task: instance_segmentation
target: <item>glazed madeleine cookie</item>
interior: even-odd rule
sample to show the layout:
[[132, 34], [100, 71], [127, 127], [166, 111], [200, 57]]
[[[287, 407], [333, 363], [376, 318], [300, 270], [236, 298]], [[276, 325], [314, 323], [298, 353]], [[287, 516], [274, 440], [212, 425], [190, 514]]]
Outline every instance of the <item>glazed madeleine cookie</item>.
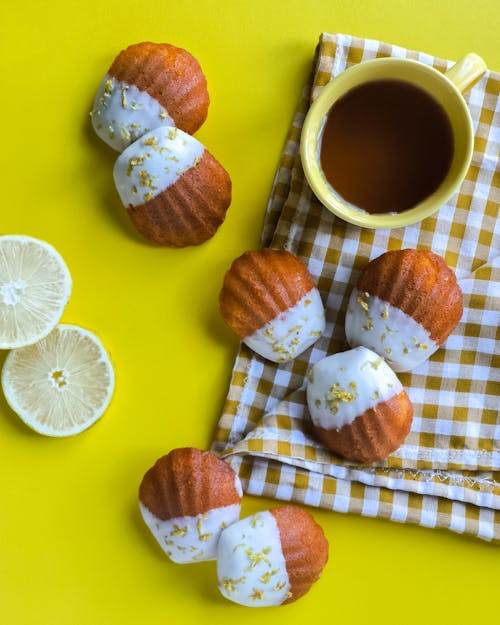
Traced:
[[260, 355], [274, 362], [286, 362], [293, 359], [307, 349], [323, 334], [325, 326], [324, 307], [318, 290], [312, 277], [302, 262], [289, 251], [266, 249], [246, 252], [234, 261], [225, 276], [220, 296], [220, 309], [222, 317], [230, 328], [253, 350]]
[[395, 371], [410, 371], [430, 357], [447, 338], [459, 322], [463, 312], [462, 293], [454, 274], [441, 257], [432, 252], [407, 249], [386, 252], [369, 263], [364, 269], [356, 286], [351, 293], [345, 320], [345, 330], [348, 343], [351, 347], [363, 345], [383, 356]]
[[189, 563], [215, 559], [217, 543], [222, 530], [239, 519], [242, 493], [241, 485], [238, 477], [231, 467], [212, 453], [192, 448], [179, 448], [160, 458], [145, 475], [139, 489], [140, 509], [145, 522], [162, 548], [172, 561], [179, 563]]
[[399, 447], [410, 431], [413, 415], [413, 407], [398, 378], [381, 356], [363, 347], [357, 348], [326, 357], [315, 364], [308, 375], [307, 392], [307, 402], [315, 434], [320, 441], [334, 453], [347, 459], [366, 464], [382, 460]]
[[124, 150], [115, 163], [114, 178], [119, 195], [136, 229], [146, 238], [156, 244], [173, 247], [182, 247], [200, 244], [213, 236], [223, 221], [231, 201], [231, 181], [226, 171], [199, 141], [177, 128], [165, 126], [151, 131]]
[[130, 46], [118, 54], [104, 78], [97, 93], [91, 115], [93, 126], [98, 136], [115, 150], [121, 151], [147, 132], [161, 125], [176, 126], [188, 133], [194, 133], [206, 119], [209, 103], [206, 79], [197, 60], [187, 51], [169, 44], [142, 42]]
[[261, 512], [240, 521], [227, 528], [221, 534], [217, 551], [217, 572], [219, 589], [223, 596], [236, 603], [252, 607], [275, 606], [292, 602], [303, 596], [318, 579], [328, 559], [328, 544], [322, 529], [308, 512], [295, 506], [285, 506]]

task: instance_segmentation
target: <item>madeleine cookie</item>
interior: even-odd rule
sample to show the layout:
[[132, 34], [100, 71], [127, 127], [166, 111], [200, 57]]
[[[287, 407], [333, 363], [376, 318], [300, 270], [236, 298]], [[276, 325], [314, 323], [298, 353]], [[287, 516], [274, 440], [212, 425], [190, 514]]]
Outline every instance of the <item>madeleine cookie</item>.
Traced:
[[139, 489], [140, 508], [144, 521], [166, 554], [176, 563], [189, 563], [215, 559], [217, 543], [222, 530], [239, 519], [242, 493], [241, 485], [238, 477], [231, 467], [212, 453], [192, 448], [179, 448], [160, 458], [145, 475]]
[[345, 322], [346, 338], [351, 347], [362, 345], [383, 356], [395, 371], [410, 371], [430, 357], [448, 337], [460, 320], [463, 311], [462, 294], [454, 273], [438, 255], [428, 251], [406, 250], [386, 252], [369, 263], [364, 269], [350, 297]]
[[224, 530], [221, 535], [217, 551], [217, 571], [219, 588], [224, 597], [238, 604], [253, 607], [275, 606], [295, 601], [307, 592], [315, 581], [319, 578], [328, 558], [328, 543], [321, 528], [307, 511], [294, 506], [284, 506], [267, 511], [257, 513], [234, 524]]
[[315, 434], [320, 441], [335, 454], [360, 463], [371, 463], [383, 459], [399, 447], [410, 430], [413, 416], [413, 408], [407, 394], [396, 375], [381, 356], [363, 347], [354, 349], [329, 356], [317, 362], [309, 373], [307, 387], [307, 402]]
[[220, 296], [220, 309], [222, 317], [230, 328], [253, 350], [260, 355], [274, 362], [286, 362], [293, 359], [307, 349], [323, 334], [325, 326], [324, 307], [318, 290], [312, 277], [303, 263], [290, 252], [265, 248], [257, 251], [248, 251], [235, 260], [225, 276]]
[[159, 126], [176, 126], [188, 133], [194, 133], [206, 119], [209, 102], [206, 79], [197, 60], [187, 51], [169, 44], [159, 44], [148, 42], [143, 42], [130, 46], [118, 54], [101, 83], [95, 99], [94, 106], [91, 116], [94, 129], [100, 138], [117, 151], [121, 151], [140, 137]]
[[200, 244], [213, 236], [223, 221], [231, 201], [231, 181], [226, 171], [199, 141], [177, 128], [164, 126], [148, 133], [124, 150], [115, 163], [114, 178], [119, 195], [135, 227], [143, 236], [156, 244], [173, 247], [182, 247]]

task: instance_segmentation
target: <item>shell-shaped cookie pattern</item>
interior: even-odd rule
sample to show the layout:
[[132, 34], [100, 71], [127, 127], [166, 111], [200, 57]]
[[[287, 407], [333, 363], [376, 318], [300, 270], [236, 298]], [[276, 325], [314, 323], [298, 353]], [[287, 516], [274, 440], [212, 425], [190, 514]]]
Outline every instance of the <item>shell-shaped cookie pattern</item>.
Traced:
[[246, 252], [234, 261], [225, 276], [219, 299], [221, 315], [227, 324], [249, 347], [262, 356], [275, 362], [285, 362], [294, 358], [311, 346], [323, 333], [325, 326], [324, 307], [318, 290], [311, 275], [303, 263], [293, 254], [287, 251], [266, 248]]
[[146, 238], [156, 244], [174, 247], [182, 247], [200, 244], [213, 236], [223, 221], [231, 201], [231, 180], [223, 167], [197, 139], [174, 127], [160, 127], [148, 133], [124, 150], [115, 163], [114, 172], [115, 184], [123, 204], [137, 230]]
[[223, 529], [239, 519], [242, 491], [239, 479], [231, 467], [211, 453], [193, 448], [179, 448], [160, 458], [144, 476], [139, 489], [139, 503], [143, 519], [164, 551], [174, 562], [185, 563], [215, 559], [217, 542]]
[[206, 119], [209, 103], [206, 79], [197, 60], [188, 51], [169, 44], [143, 42], [130, 46], [118, 54], [101, 83], [96, 96], [92, 113], [92, 124], [98, 136], [116, 150], [121, 151], [147, 132], [161, 125], [173, 125], [190, 134], [194, 133]]
[[385, 357], [395, 371], [405, 371], [413, 369], [432, 355], [446, 339], [459, 322], [463, 311], [462, 293], [454, 273], [439, 255], [428, 251], [407, 249], [387, 252], [370, 262], [364, 269], [350, 297], [345, 323], [347, 341], [352, 346], [363, 345]]
[[413, 415], [413, 407], [397, 376], [381, 356], [361, 346], [354, 349], [332, 355], [317, 362], [309, 372], [306, 395], [308, 407], [316, 437], [332, 452], [350, 460], [366, 464], [382, 460], [399, 447], [410, 431]]
[[307, 511], [295, 506], [283, 506], [270, 510], [276, 521], [280, 535], [281, 546], [285, 559], [290, 586], [289, 594], [283, 603], [289, 603], [303, 596], [319, 578], [328, 559], [328, 542], [321, 527]]
[[259, 512], [236, 523], [224, 530], [221, 535], [217, 551], [217, 573], [220, 592], [228, 599], [236, 603], [251, 607], [262, 607], [275, 606], [294, 601], [304, 594], [319, 577], [328, 557], [328, 544], [322, 530], [309, 513], [294, 506], [285, 506], [268, 511]]

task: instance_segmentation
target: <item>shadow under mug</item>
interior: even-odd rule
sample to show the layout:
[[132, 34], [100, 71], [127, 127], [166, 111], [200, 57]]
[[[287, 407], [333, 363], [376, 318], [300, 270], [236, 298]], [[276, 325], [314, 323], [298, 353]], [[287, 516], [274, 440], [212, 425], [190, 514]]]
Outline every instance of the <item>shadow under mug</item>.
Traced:
[[[464, 179], [472, 159], [474, 140], [472, 121], [467, 105], [462, 95], [476, 83], [487, 69], [485, 62], [476, 54], [469, 53], [444, 73], [414, 60], [391, 58], [382, 58], [363, 62], [344, 71], [326, 85], [311, 106], [305, 118], [301, 136], [301, 156], [303, 169], [307, 180], [317, 198], [330, 211], [347, 222], [367, 228], [396, 228], [419, 222], [436, 211], [451, 198]], [[454, 145], [451, 165], [447, 174], [437, 189], [417, 205], [400, 213], [371, 214], [354, 206], [343, 199], [327, 181], [320, 164], [320, 154], [322, 134], [327, 115], [335, 102], [353, 88], [371, 80], [394, 79], [411, 83], [423, 89], [441, 104], [448, 117], [452, 129]]]

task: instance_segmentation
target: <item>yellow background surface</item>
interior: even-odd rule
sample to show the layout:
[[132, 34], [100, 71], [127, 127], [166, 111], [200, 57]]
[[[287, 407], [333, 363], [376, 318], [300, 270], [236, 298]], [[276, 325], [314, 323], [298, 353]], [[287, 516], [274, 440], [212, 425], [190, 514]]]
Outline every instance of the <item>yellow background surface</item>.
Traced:
[[[24, 233], [49, 241], [63, 254], [73, 276], [73, 294], [62, 320], [82, 325], [99, 334], [109, 351], [116, 369], [116, 392], [110, 408], [95, 426], [75, 438], [54, 441], [28, 431], [0, 397], [0, 623], [7, 625], [143, 625], [147, 623], [274, 623], [278, 617], [291, 625], [326, 620], [333, 623], [435, 623], [496, 622], [500, 553], [496, 547], [445, 532], [322, 511], [312, 511], [330, 541], [330, 560], [320, 581], [295, 605], [256, 611], [226, 602], [217, 592], [214, 563], [181, 566], [170, 563], [150, 536], [137, 511], [137, 489], [144, 472], [160, 456], [177, 446], [208, 447], [223, 403], [238, 342], [219, 319], [217, 298], [223, 275], [234, 257], [258, 244], [263, 215], [280, 152], [321, 30], [381, 39], [455, 60], [470, 50], [481, 54], [491, 68], [500, 70], [500, 3], [496, 0], [345, 1], [337, 0], [284, 0], [167, 2], [159, 0], [90, 0], [83, 2], [12, 0], [0, 7], [1, 128], [2, 132], [0, 233]], [[208, 78], [211, 103], [208, 119], [197, 135], [229, 171], [233, 181], [233, 201], [226, 220], [214, 238], [199, 248], [176, 250], [153, 248], [136, 235], [114, 189], [111, 170], [116, 155], [93, 135], [88, 116], [98, 84], [119, 49], [140, 40], [164, 41], [186, 48], [198, 58]], [[276, 503], [245, 496], [243, 515]]]

